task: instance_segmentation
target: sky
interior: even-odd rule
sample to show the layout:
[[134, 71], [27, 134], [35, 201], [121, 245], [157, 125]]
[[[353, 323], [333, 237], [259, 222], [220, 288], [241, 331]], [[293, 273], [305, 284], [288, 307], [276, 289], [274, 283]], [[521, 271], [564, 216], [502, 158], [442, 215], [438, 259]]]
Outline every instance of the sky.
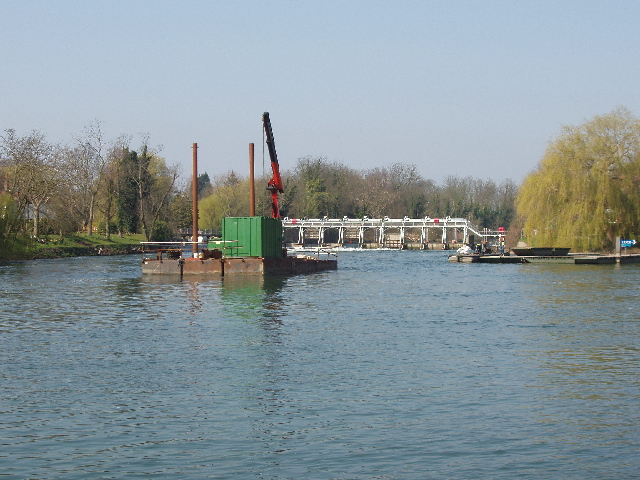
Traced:
[[256, 144], [256, 172], [270, 165], [263, 157], [262, 112], [269, 111], [281, 170], [292, 170], [302, 156], [322, 157], [358, 170], [387, 167], [396, 162], [415, 164], [422, 177], [441, 183], [449, 175], [520, 182], [537, 167], [549, 142], [559, 135], [564, 125], [577, 125], [622, 106], [640, 116], [640, 4], [637, 0], [433, 1], [287, 0], [161, 1], [132, 0], [70, 1], [1, 0], [0, 9], [0, 131], [13, 128], [20, 137], [36, 129], [50, 142], [72, 144], [92, 122], [99, 122], [107, 140], [128, 134], [133, 149], [139, 148], [145, 135], [169, 164], [181, 165], [183, 178], [191, 176], [192, 143], [198, 143], [199, 172], [213, 177], [233, 171], [244, 176], [248, 174], [248, 143]]

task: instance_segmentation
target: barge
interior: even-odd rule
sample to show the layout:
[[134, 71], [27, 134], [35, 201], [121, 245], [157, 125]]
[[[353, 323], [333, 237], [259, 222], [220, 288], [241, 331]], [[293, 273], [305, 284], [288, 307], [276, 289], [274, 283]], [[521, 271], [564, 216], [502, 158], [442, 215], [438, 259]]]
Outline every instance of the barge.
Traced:
[[198, 236], [197, 179], [197, 144], [193, 143], [192, 212], [192, 242], [142, 242], [142, 273], [154, 275], [191, 275], [221, 277], [231, 275], [285, 275], [311, 273], [337, 269], [337, 255], [319, 251], [314, 255], [300, 255], [290, 256], [284, 246], [283, 228], [279, 208], [278, 195], [284, 192], [269, 115], [266, 111], [262, 118], [271, 164], [273, 175], [267, 186], [271, 194], [272, 204], [272, 217], [256, 216], [255, 210], [254, 163], [254, 145], [249, 143], [249, 186], [249, 217], [226, 217], [222, 219], [222, 238], [203, 244]]
[[515, 248], [511, 250], [515, 255], [507, 253], [502, 255], [467, 253], [458, 253], [448, 256], [449, 262], [466, 263], [522, 263], [526, 264], [533, 263], [538, 264], [542, 263], [551, 264], [588, 264], [592, 265], [611, 264], [623, 264], [640, 263], [640, 255], [632, 254], [598, 255], [600, 254], [569, 254], [569, 248]]
[[[281, 257], [257, 256], [227, 256], [222, 254], [223, 250], [203, 248], [197, 254], [193, 254], [191, 245], [183, 242], [165, 242], [161, 243], [143, 242], [142, 273], [156, 275], [204, 276], [219, 277], [234, 275], [290, 275], [312, 273], [337, 269], [337, 256], [333, 253], [319, 251], [314, 255], [289, 255], [284, 251]], [[228, 247], [229, 251], [234, 247]]]

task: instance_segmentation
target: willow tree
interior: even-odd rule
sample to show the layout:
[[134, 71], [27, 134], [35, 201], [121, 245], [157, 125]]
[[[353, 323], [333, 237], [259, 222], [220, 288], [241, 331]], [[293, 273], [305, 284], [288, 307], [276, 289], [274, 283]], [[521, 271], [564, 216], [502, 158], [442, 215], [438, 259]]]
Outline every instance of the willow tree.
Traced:
[[605, 249], [611, 247], [616, 236], [635, 238], [640, 232], [640, 121], [624, 108], [620, 107], [609, 114], [596, 117], [582, 125], [575, 127], [565, 127], [559, 137], [551, 142], [536, 170], [525, 179], [517, 197], [517, 211], [524, 221], [524, 236], [532, 246], [570, 246], [575, 250]]

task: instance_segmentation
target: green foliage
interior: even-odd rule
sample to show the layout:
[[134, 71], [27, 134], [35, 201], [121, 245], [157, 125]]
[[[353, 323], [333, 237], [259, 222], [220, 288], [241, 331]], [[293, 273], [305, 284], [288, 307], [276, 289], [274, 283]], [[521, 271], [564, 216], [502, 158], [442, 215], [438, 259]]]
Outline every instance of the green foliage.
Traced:
[[209, 176], [206, 172], [197, 176], [197, 190], [198, 200], [212, 193], [213, 188]]
[[143, 233], [147, 239], [154, 237], [155, 224], [158, 220], [167, 221], [170, 211], [169, 205], [174, 192], [174, 186], [177, 175], [176, 169], [167, 167], [165, 161], [148, 149], [147, 145], [143, 144], [140, 155], [134, 151], [124, 150], [117, 162], [118, 166], [116, 175], [115, 200], [117, 222], [120, 233]]
[[171, 241], [173, 236], [171, 230], [166, 222], [162, 221], [156, 221], [154, 225], [153, 234], [149, 241], [163, 242], [167, 241]]
[[[198, 223], [199, 227], [206, 229], [220, 230], [223, 217], [244, 216], [249, 215], [249, 180], [240, 178], [235, 172], [231, 171], [227, 175], [216, 178], [210, 195], [204, 198], [199, 202], [198, 207], [199, 218]], [[256, 214], [262, 214], [258, 209]]]
[[338, 163], [329, 163], [325, 157], [314, 157], [308, 156], [298, 160], [298, 164], [293, 172], [283, 175], [283, 180], [285, 184], [285, 199], [281, 206], [281, 211], [284, 216], [316, 218], [326, 216], [330, 217], [357, 216], [356, 200], [354, 195], [360, 188], [361, 177], [356, 171]]
[[139, 198], [136, 180], [139, 164], [137, 152], [133, 151], [124, 151], [118, 162], [118, 173], [115, 200], [117, 223], [119, 231], [124, 234], [136, 233], [139, 222]]
[[7, 193], [0, 193], [0, 240], [7, 238], [16, 232], [19, 224], [20, 218], [17, 206], [11, 195]]
[[224, 210], [222, 206], [222, 201], [220, 197], [220, 192], [214, 191], [214, 193], [200, 201], [198, 205], [198, 224], [201, 229], [220, 230], [222, 219], [224, 215]]
[[21, 229], [22, 219], [16, 203], [10, 194], [4, 193], [0, 193], [0, 260], [5, 260], [19, 256], [23, 248], [23, 244], [19, 240], [21, 237]]
[[611, 248], [616, 236], [631, 238], [637, 237], [640, 232], [640, 121], [623, 108], [619, 108], [607, 115], [597, 117], [578, 127], [565, 127], [561, 135], [550, 144], [537, 169], [525, 179], [517, 199], [517, 208], [524, 221], [524, 235], [532, 246], [569, 246], [576, 250], [595, 250]]
[[305, 183], [305, 192], [306, 202], [303, 213], [307, 217], [317, 218], [329, 211], [330, 207], [330, 196], [327, 194], [325, 185], [323, 180], [319, 178], [308, 178]]
[[191, 195], [189, 195], [187, 191], [179, 191], [173, 198], [169, 208], [169, 218], [172, 224], [178, 229], [191, 228], [192, 224], [192, 202]]
[[142, 147], [144, 155], [148, 160], [147, 163], [143, 164], [138, 180], [139, 184], [139, 193], [140, 215], [142, 230], [147, 239], [153, 239], [156, 222], [160, 220], [165, 222], [169, 220], [170, 211], [170, 204], [175, 193], [174, 185], [178, 175], [176, 167], [168, 167], [164, 159], [148, 151], [146, 145]]

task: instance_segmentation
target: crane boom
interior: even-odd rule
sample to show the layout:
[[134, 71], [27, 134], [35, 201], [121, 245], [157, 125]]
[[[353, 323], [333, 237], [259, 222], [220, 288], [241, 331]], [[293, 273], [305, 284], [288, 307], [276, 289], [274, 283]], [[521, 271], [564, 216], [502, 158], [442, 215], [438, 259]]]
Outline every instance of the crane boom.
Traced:
[[271, 179], [268, 183], [267, 190], [271, 191], [272, 201], [272, 218], [280, 219], [279, 203], [278, 198], [278, 193], [284, 193], [284, 189], [279, 170], [279, 166], [269, 114], [268, 112], [263, 112], [263, 122], [267, 145], [269, 153], [273, 175]]

